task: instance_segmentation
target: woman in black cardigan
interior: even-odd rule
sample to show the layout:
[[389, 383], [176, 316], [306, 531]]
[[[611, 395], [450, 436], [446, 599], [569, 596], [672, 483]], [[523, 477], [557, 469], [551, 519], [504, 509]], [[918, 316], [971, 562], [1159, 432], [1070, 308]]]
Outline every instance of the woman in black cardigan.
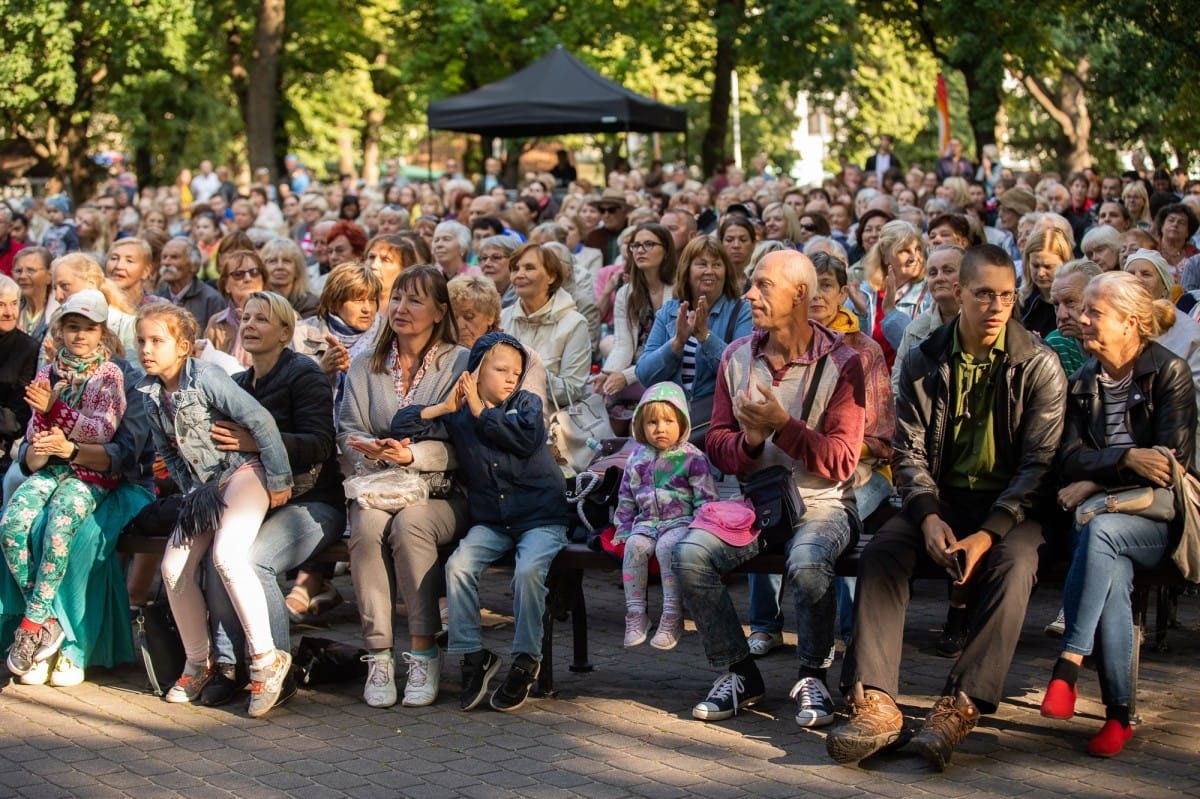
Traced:
[[[233, 378], [274, 416], [292, 466], [294, 485], [291, 501], [268, 514], [249, 553], [265, 590], [273, 638], [278, 648], [291, 650], [289, 616], [277, 580], [278, 573], [298, 567], [342, 535], [345, 528], [345, 500], [336, 455], [332, 400], [326, 376], [312, 359], [288, 348], [294, 334], [295, 314], [286, 298], [271, 292], [255, 292], [246, 301], [240, 328], [243, 346], [252, 359], [251, 367]], [[201, 703], [215, 706], [230, 701], [246, 681], [238, 676], [245, 661], [245, 639], [237, 615], [210, 561], [205, 590], [216, 653], [217, 673], [201, 695]], [[212, 436], [222, 450], [253, 451], [256, 445], [250, 431], [230, 422], [221, 422], [214, 426]], [[280, 702], [294, 694], [294, 687], [286, 684]]]

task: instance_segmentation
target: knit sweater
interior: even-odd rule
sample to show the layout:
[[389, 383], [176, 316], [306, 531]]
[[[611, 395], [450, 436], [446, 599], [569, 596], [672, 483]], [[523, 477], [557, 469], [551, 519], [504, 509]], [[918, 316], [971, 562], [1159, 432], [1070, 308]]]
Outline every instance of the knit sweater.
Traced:
[[[56, 427], [60, 428], [68, 440], [78, 444], [105, 444], [111, 441], [126, 410], [126, 400], [123, 374], [120, 368], [109, 359], [98, 366], [87, 382], [77, 407], [70, 407], [60, 399], [56, 399], [47, 414], [35, 411], [31, 416], [26, 433], [26, 440], [32, 440], [35, 434]], [[71, 463], [74, 473], [80, 480], [112, 488], [118, 483], [114, 477]], [[53, 385], [57, 378], [51, 375], [52, 367], [48, 364], [39, 369], [35, 379]]]

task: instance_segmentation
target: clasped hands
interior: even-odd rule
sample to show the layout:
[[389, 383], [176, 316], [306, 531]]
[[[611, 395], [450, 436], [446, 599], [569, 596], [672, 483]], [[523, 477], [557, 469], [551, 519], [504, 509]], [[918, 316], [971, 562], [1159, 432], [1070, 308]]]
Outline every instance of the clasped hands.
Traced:
[[752, 449], [756, 448], [768, 438], [787, 424], [791, 418], [768, 387], [756, 382], [753, 387], [739, 392], [732, 398], [732, 408], [734, 416], [744, 433], [747, 446]]

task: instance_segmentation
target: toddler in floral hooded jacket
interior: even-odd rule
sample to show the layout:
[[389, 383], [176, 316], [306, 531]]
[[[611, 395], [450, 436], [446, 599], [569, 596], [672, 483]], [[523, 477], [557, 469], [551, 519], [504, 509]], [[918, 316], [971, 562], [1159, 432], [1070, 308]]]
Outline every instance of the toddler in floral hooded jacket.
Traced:
[[646, 640], [649, 624], [646, 602], [649, 557], [655, 554], [659, 562], [663, 590], [663, 609], [658, 628], [650, 642], [655, 648], [669, 650], [675, 646], [682, 631], [681, 599], [671, 556], [675, 544], [686, 534], [700, 504], [720, 499], [705, 454], [688, 442], [690, 419], [686, 397], [680, 385], [667, 381], [648, 388], [635, 410], [631, 427], [637, 445], [629, 457], [619, 491], [619, 500], [615, 515], [614, 543], [625, 543], [622, 574], [627, 608], [624, 647], [638, 646]]

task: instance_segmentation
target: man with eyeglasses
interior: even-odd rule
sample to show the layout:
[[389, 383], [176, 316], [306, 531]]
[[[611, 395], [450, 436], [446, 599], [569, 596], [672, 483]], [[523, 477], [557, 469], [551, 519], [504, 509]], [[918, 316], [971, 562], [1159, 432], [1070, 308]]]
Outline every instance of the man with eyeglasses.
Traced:
[[1053, 350], [1011, 318], [1016, 297], [1015, 268], [1003, 248], [983, 244], [965, 252], [956, 291], [961, 310], [957, 318], [937, 329], [908, 353], [899, 378], [892, 469], [903, 503], [902, 513], [885, 523], [864, 549], [859, 563], [853, 634], [840, 677], [849, 717], [827, 737], [827, 751], [839, 763], [852, 763], [907, 742], [903, 713], [896, 704], [910, 578], [920, 566], [944, 568], [958, 586], [968, 586], [973, 614], [964, 648], [912, 746], [938, 769], [945, 769], [955, 748], [975, 726], [982, 714], [996, 711], [1021, 629], [1045, 539], [1039, 518], [1053, 489], [1051, 467], [1062, 431], [1067, 379]]
[[584, 246], [600, 250], [604, 255], [604, 266], [616, 263], [620, 254], [619, 237], [627, 224], [627, 218], [630, 207], [624, 196], [624, 192], [619, 189], [611, 188], [605, 190], [602, 196], [588, 203], [597, 208], [601, 214], [601, 224], [589, 233], [584, 242]]

